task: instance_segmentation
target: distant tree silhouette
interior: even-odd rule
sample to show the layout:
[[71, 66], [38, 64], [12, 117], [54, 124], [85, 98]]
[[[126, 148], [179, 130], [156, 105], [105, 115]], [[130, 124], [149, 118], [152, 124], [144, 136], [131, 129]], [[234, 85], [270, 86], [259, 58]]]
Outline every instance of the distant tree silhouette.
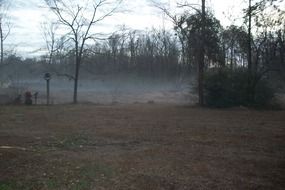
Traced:
[[48, 50], [48, 64], [51, 64], [53, 61], [54, 55], [57, 50], [56, 49], [56, 30], [58, 29], [58, 25], [57, 24], [52, 22], [50, 23], [46, 23], [48, 22], [44, 23], [43, 23], [41, 27], [42, 27], [43, 33], [43, 37], [45, 41], [47, 50]]
[[[224, 57], [226, 65], [224, 66], [230, 65], [230, 69], [233, 70], [238, 67], [241, 66], [245, 66], [247, 55], [248, 48], [247, 45], [247, 32], [244, 28], [233, 25], [227, 27], [222, 33], [221, 41], [222, 40], [224, 51]], [[239, 65], [238, 64], [237, 66], [238, 62], [240, 62]]]

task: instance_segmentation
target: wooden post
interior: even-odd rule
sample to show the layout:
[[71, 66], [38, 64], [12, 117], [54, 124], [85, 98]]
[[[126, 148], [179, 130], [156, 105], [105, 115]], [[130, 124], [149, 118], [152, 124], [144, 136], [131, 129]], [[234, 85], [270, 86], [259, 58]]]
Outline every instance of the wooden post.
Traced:
[[46, 87], [47, 91], [46, 89], [47, 93], [47, 105], [49, 105], [50, 101], [49, 103], [50, 90], [50, 86], [49, 88], [50, 83], [49, 82], [51, 78], [51, 77], [50, 73], [45, 73], [44, 78], [45, 79], [47, 83]]

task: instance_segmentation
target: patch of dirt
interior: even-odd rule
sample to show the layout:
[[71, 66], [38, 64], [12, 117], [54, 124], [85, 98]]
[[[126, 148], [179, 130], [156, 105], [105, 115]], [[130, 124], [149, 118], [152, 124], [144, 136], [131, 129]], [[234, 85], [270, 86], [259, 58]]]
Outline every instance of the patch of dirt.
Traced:
[[32, 106], [0, 106], [0, 190], [27, 189], [45, 190], [50, 189], [100, 189], [144, 190], [221, 189], [285, 189], [285, 111], [257, 111], [246, 109], [230, 109], [220, 110], [157, 104], [142, 104], [138, 103], [125, 105], [90, 105], [86, 104], [78, 105]]

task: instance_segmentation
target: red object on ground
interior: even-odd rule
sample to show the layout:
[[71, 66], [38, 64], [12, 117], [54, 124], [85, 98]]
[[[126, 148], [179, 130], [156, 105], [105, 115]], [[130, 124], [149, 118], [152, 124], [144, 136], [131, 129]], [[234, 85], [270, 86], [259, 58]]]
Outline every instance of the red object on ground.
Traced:
[[25, 92], [25, 104], [30, 105], [32, 104], [32, 93], [30, 91], [26, 91], [28, 92]]

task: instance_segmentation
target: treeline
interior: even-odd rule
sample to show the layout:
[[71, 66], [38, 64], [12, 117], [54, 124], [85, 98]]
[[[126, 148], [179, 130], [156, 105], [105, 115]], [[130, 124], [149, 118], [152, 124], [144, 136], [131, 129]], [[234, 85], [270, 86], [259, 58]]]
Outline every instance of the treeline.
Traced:
[[[119, 74], [130, 73], [136, 75], [148, 77], [165, 77], [178, 76], [183, 72], [190, 72], [190, 65], [181, 63], [181, 57], [179, 43], [174, 33], [164, 30], [157, 30], [153, 29], [150, 31], [138, 31], [134, 30], [128, 31], [125, 30], [115, 33], [108, 37], [94, 44], [88, 44], [83, 54], [82, 64], [80, 70], [82, 77], [93, 75], [100, 75]], [[74, 70], [74, 50], [69, 48], [68, 42], [62, 43], [66, 40], [62, 38], [57, 42], [55, 50], [51, 57], [48, 55], [41, 56], [40, 58], [24, 59], [16, 55], [10, 55], [4, 62], [5, 67], [3, 67], [2, 71], [9, 72], [9, 68], [12, 71], [14, 67], [22, 71], [20, 75], [30, 76], [40, 74], [43, 72], [50, 72], [56, 75], [68, 76], [72, 77]]]
[[108, 39], [102, 42], [91, 46], [83, 55], [84, 63], [83, 67], [87, 67], [89, 70], [99, 74], [131, 73], [151, 77], [169, 77], [178, 75], [183, 71], [188, 71], [187, 65], [181, 64], [180, 59], [179, 44], [173, 33], [165, 30], [154, 30], [144, 32], [142, 31], [124, 31], [112, 34]]
[[[153, 29], [149, 31], [130, 31], [124, 30], [113, 34], [106, 39], [100, 41], [95, 44], [89, 44], [84, 52], [81, 72], [85, 73], [102, 74], [131, 73], [152, 77], [169, 76], [176, 76], [187, 73], [196, 73], [196, 61], [199, 48], [199, 24], [197, 15], [191, 15], [186, 22], [190, 26], [185, 26], [190, 29], [182, 32], [177, 29], [176, 33], [164, 30], [159, 30]], [[232, 25], [224, 29], [216, 18], [209, 14], [207, 18], [206, 37], [206, 68], [221, 67], [226, 67], [232, 70], [238, 68], [247, 67], [247, 51], [247, 33], [244, 28]], [[274, 31], [266, 30], [253, 37], [252, 55], [253, 67], [257, 72], [267, 72], [271, 71], [276, 73], [283, 78], [285, 77], [285, 25], [281, 29]], [[30, 65], [30, 72], [43, 72], [48, 68], [52, 68], [54, 72], [62, 74], [73, 74], [74, 60], [74, 53], [72, 49], [67, 48], [68, 45], [59, 43], [53, 55], [50, 64], [48, 56], [43, 56], [39, 58], [29, 59], [23, 59], [15, 55], [10, 55], [4, 60], [4, 64], [21, 64]], [[187, 35], [182, 33], [187, 31]]]

